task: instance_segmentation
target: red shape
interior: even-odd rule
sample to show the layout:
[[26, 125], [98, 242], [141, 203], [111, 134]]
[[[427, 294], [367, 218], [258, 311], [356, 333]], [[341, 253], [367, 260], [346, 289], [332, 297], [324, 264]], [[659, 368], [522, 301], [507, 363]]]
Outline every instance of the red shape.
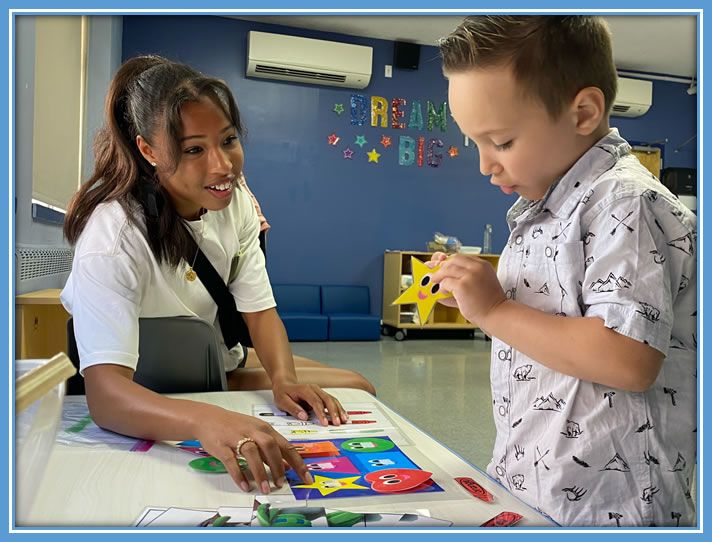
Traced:
[[303, 458], [320, 457], [339, 456], [340, 454], [339, 449], [330, 441], [317, 441], [313, 442], [309, 442], [293, 443], [296, 450]]
[[347, 423], [352, 424], [361, 424], [376, 423], [376, 421], [374, 420], [351, 420]]
[[511, 526], [515, 524], [523, 518], [523, 516], [517, 513], [506, 511], [504, 511], [483, 523], [480, 527], [506, 527]]
[[432, 474], [431, 472], [421, 470], [396, 468], [397, 469], [384, 469], [369, 473], [364, 476], [365, 480], [371, 483], [371, 489], [377, 492], [384, 493], [392, 493], [408, 491], [412, 490], [423, 484], [431, 478]]
[[494, 496], [472, 478], [468, 477], [456, 477], [455, 481], [459, 484], [469, 493], [473, 496], [486, 502], [490, 503], [494, 502]]

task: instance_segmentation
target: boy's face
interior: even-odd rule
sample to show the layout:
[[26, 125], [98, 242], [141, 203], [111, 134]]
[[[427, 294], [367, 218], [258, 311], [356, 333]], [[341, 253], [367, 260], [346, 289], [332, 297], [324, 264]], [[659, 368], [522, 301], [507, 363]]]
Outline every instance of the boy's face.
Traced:
[[475, 142], [479, 150], [481, 174], [490, 176], [490, 182], [501, 189], [506, 195], [516, 192], [523, 197], [532, 200], [541, 199], [552, 184], [570, 168], [580, 155], [577, 145], [576, 116], [567, 108], [557, 120], [552, 120], [543, 104], [532, 98], [524, 97], [509, 67], [496, 67], [484, 69], [475, 69], [449, 75], [449, 101], [453, 116], [462, 132]]

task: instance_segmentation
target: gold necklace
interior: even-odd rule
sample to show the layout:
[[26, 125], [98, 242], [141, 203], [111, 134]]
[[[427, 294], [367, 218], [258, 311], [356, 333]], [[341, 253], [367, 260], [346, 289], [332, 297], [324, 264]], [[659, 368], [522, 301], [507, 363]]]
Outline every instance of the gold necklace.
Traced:
[[196, 241], [196, 251], [192, 263], [189, 267], [184, 276], [187, 281], [192, 282], [196, 280], [197, 274], [194, 269], [195, 261], [196, 263], [198, 253], [200, 250], [200, 243], [202, 242], [204, 234], [204, 224], [201, 219], [200, 241]]
[[187, 281], [192, 282], [197, 278], [197, 274], [194, 270], [193, 267], [197, 258], [198, 250], [199, 252], [199, 246], [198, 248], [197, 246], [195, 255], [192, 263], [189, 268], [186, 272], [184, 276]]

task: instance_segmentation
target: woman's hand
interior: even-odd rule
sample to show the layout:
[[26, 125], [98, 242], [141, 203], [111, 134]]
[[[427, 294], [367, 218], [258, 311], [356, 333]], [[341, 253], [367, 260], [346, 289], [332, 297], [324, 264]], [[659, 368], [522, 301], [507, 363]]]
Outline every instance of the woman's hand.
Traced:
[[495, 270], [487, 260], [478, 257], [459, 254], [448, 257], [441, 253], [435, 253], [430, 261], [441, 267], [432, 275], [433, 282], [441, 284], [441, 292], [452, 292], [454, 298], [442, 300], [450, 303], [454, 299], [459, 310], [468, 321], [486, 330], [487, 326], [487, 318], [496, 307], [506, 300], [505, 294], [497, 278]]
[[302, 384], [289, 380], [278, 380], [273, 383], [273, 392], [276, 406], [280, 409], [301, 420], [308, 420], [308, 415], [302, 405], [309, 405], [314, 412], [321, 425], [326, 426], [329, 422], [327, 418], [326, 411], [333, 425], [340, 425], [349, 421], [345, 410], [337, 399], [326, 392], [318, 386], [313, 384]]
[[221, 461], [234, 481], [246, 492], [250, 491], [249, 482], [239, 467], [236, 446], [242, 442], [239, 452], [246, 460], [257, 486], [258, 490], [265, 494], [271, 492], [265, 465], [269, 466], [275, 486], [279, 488], [285, 483], [285, 462], [294, 469], [298, 476], [307, 484], [314, 482], [305, 464], [293, 445], [266, 423], [253, 417], [216, 407], [209, 410], [198, 420], [199, 428], [196, 435], [206, 452]]

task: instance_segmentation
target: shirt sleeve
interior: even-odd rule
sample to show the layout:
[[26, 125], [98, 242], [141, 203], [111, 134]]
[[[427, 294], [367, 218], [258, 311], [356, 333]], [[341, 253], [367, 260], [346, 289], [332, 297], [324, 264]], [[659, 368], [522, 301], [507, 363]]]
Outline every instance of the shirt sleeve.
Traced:
[[81, 363], [80, 369], [82, 373], [89, 366], [107, 363], [121, 365], [136, 370], [138, 358], [138, 320], [140, 311], [141, 295], [145, 276], [138, 272], [130, 257], [125, 254], [90, 254], [79, 256], [73, 267], [72, 276], [72, 312], [75, 335]]
[[240, 191], [235, 195], [240, 198], [236, 220], [236, 225], [238, 229], [239, 251], [236, 264], [230, 272], [229, 283], [230, 290], [235, 298], [238, 309], [242, 312], [256, 312], [276, 306], [265, 265], [265, 259], [259, 244], [259, 238], [260, 226], [255, 209], [249, 197], [245, 192]]
[[656, 217], [650, 201], [643, 195], [633, 195], [619, 198], [605, 205], [592, 220], [584, 237], [585, 267], [584, 280], [581, 286], [583, 307], [585, 316], [602, 318], [607, 327], [635, 340], [648, 344], [664, 354], [668, 351], [673, 323], [673, 301], [680, 280], [679, 271], [673, 263], [675, 256], [669, 252], [673, 250], [668, 244], [660, 222]]

